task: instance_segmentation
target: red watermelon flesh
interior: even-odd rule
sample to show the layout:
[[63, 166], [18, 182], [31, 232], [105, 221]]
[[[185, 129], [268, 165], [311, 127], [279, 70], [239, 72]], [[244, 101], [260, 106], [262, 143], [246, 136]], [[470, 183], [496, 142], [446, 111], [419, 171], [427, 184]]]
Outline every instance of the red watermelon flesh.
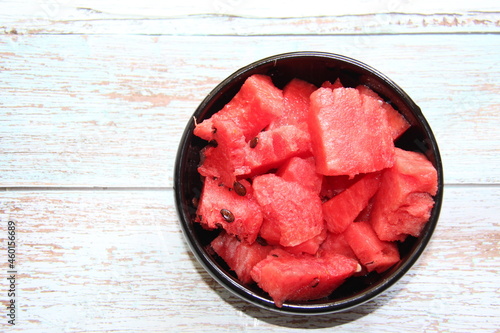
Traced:
[[280, 244], [283, 246], [295, 246], [307, 241], [320, 234], [324, 228], [324, 224], [321, 207], [321, 200], [317, 194], [293, 182], [288, 182], [274, 174], [266, 174], [255, 177], [253, 181], [253, 187], [255, 196], [260, 205], [265, 218], [268, 222], [277, 224], [280, 231]]
[[344, 234], [342, 233], [334, 234], [336, 233], [327, 232], [326, 238], [319, 248], [318, 253], [320, 256], [326, 253], [335, 254], [339, 254], [344, 256], [358, 260], [355, 254], [345, 239]]
[[304, 253], [311, 254], [316, 254], [320, 246], [324, 241], [326, 239], [327, 233], [328, 233], [326, 228], [323, 228], [322, 232], [318, 235], [298, 245], [289, 247], [284, 247], [285, 250], [290, 253], [295, 254], [300, 254]]
[[320, 193], [322, 185], [322, 178], [324, 177], [316, 172], [314, 157], [311, 156], [307, 158], [293, 157], [288, 160], [281, 165], [277, 170], [276, 174], [285, 180], [290, 182], [294, 182], [298, 183], [302, 186], [306, 187], [315, 193]]
[[346, 190], [349, 187], [358, 181], [365, 174], [360, 174], [355, 177], [351, 178], [347, 175], [335, 176], [323, 176], [321, 192], [320, 193], [321, 197], [326, 201], [326, 200], [330, 199]]
[[362, 265], [366, 268], [368, 272], [376, 271], [380, 273], [384, 272], [395, 264], [400, 260], [398, 248], [394, 242], [385, 242], [380, 240], [377, 235], [368, 222], [363, 221], [353, 223], [345, 230], [344, 235], [345, 239]]
[[[316, 255], [322, 256], [326, 253], [333, 254], [339, 254], [358, 261], [358, 259], [349, 244], [345, 239], [344, 233], [336, 234], [328, 232], [326, 238], [318, 250], [318, 254]], [[353, 276], [365, 276], [368, 272], [364, 266], [361, 267]]]
[[409, 235], [418, 236], [430, 217], [430, 212], [434, 204], [432, 197], [437, 192], [437, 172], [430, 161], [421, 154], [396, 148], [396, 158], [394, 166], [384, 171], [382, 175], [380, 188], [374, 199], [373, 209], [370, 218], [370, 222], [380, 239], [387, 241], [403, 241]]
[[[214, 229], [221, 227], [230, 234], [238, 236], [240, 239], [252, 243], [256, 240], [262, 223], [263, 217], [260, 207], [254, 196], [253, 190], [251, 184], [245, 180], [238, 181], [245, 187], [246, 191], [245, 197], [240, 195], [226, 186], [221, 186], [220, 182], [210, 177], [206, 177], [203, 188], [197, 211], [198, 220], [206, 229]], [[227, 218], [228, 215], [226, 211], [222, 212], [223, 209], [228, 210], [234, 219]]]
[[305, 81], [294, 78], [284, 87], [283, 92], [284, 110], [282, 116], [273, 121], [269, 127], [269, 129], [276, 128], [285, 125], [296, 125], [308, 122], [307, 121], [309, 105], [309, 98], [311, 93], [317, 89], [317, 87]]
[[340, 255], [330, 254], [320, 257], [306, 254], [300, 255], [294, 255], [282, 250], [277, 249], [270, 252], [267, 258], [255, 265], [251, 272], [252, 277], [262, 289], [268, 293], [273, 299], [277, 307], [281, 307], [285, 301], [299, 301], [320, 299], [329, 295], [349, 277], [355, 273], [358, 267], [357, 261]]
[[298, 245], [285, 247], [280, 245], [281, 233], [280, 229], [278, 224], [268, 220], [264, 219], [261, 227], [259, 236], [268, 244], [278, 246], [284, 249], [290, 253], [297, 254], [306, 253], [311, 254], [315, 254], [320, 246], [326, 238], [327, 232], [326, 228], [323, 228], [322, 232], [318, 235]]
[[259, 262], [267, 257], [268, 253], [272, 250], [272, 246], [264, 246], [256, 242], [250, 244], [247, 242], [238, 240], [237, 238], [225, 232], [221, 232], [210, 244], [213, 249], [226, 263], [236, 274], [241, 283], [246, 284], [253, 282], [250, 273], [253, 267]]
[[245, 166], [251, 170], [250, 175], [252, 176], [264, 173], [270, 170], [278, 167], [288, 159], [295, 156], [305, 157], [310, 156], [312, 151], [309, 133], [303, 124], [302, 126], [286, 125], [274, 129], [261, 132], [257, 137], [256, 143], [253, 149], [249, 144], [246, 157]]
[[219, 129], [213, 134], [213, 138], [211, 142], [202, 152], [202, 162], [197, 171], [203, 176], [212, 177], [216, 177], [220, 179], [222, 183], [230, 188], [238, 176], [250, 173], [251, 169], [246, 165], [246, 149], [247, 145], [240, 129], [230, 120], [226, 120], [214, 119], [212, 123]]
[[317, 171], [324, 175], [346, 175], [353, 177], [360, 173], [367, 173], [381, 170], [392, 166], [394, 159], [394, 145], [386, 118], [380, 110], [376, 101], [363, 98], [355, 88], [338, 88], [332, 90], [328, 88], [318, 88], [311, 96], [311, 102], [308, 121], [316, 164]]
[[375, 92], [366, 86], [360, 84], [356, 89], [362, 94], [377, 101], [385, 114], [387, 118], [391, 132], [391, 135], [394, 141], [403, 134], [410, 126], [408, 122], [404, 117], [404, 116], [394, 109], [390, 104], [386, 102]]
[[322, 204], [323, 214], [328, 230], [334, 233], [342, 233], [355, 219], [362, 210], [367, 206], [369, 201], [376, 193], [380, 185], [380, 172], [365, 175], [354, 184], [341, 193]]
[[195, 127], [194, 134], [203, 139], [209, 141], [213, 139], [214, 132], [218, 130], [217, 126], [213, 123], [215, 119], [233, 121], [236, 125], [241, 130], [247, 141], [256, 136], [259, 132], [265, 128], [275, 119], [281, 116], [283, 112], [283, 94], [281, 90], [275, 87], [270, 77], [265, 75], [256, 74], [249, 77], [244, 83], [236, 95], [219, 111], [210, 118], [206, 119]]
[[343, 84], [341, 82], [339, 78], [337, 78], [334, 82], [334, 83], [329, 82], [331, 81], [326, 81], [320, 86], [324, 88], [329, 88], [333, 90], [334, 89], [339, 88], [343, 88]]
[[261, 226], [260, 233], [260, 237], [262, 237], [268, 244], [273, 245], [279, 245], [280, 243], [281, 233], [279, 224], [274, 222], [274, 221], [264, 218]]

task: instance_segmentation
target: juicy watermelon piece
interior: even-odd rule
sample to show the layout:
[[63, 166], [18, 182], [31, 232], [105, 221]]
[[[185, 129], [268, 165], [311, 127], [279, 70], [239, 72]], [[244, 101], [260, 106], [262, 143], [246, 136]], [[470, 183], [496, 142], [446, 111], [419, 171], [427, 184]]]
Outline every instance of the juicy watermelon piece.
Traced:
[[309, 106], [309, 98], [311, 93], [315, 91], [317, 87], [305, 81], [294, 78], [284, 87], [283, 91], [284, 111], [281, 117], [273, 121], [269, 127], [269, 129], [276, 128], [285, 125], [297, 125], [308, 122], [307, 121]]
[[324, 224], [321, 207], [321, 200], [317, 194], [293, 182], [288, 182], [274, 174], [266, 174], [255, 177], [253, 181], [253, 187], [255, 196], [261, 208], [267, 223], [276, 223], [280, 231], [280, 244], [283, 246], [295, 246], [305, 242], [320, 234], [324, 228]]
[[324, 255], [325, 253], [336, 254], [342, 255], [357, 260], [357, 258], [355, 254], [351, 248], [349, 244], [345, 239], [344, 234], [342, 233], [334, 234], [336, 233], [327, 232], [326, 238], [318, 250], [319, 255]]
[[[221, 227], [230, 234], [238, 236], [241, 240], [245, 240], [249, 243], [253, 243], [257, 237], [262, 223], [263, 217], [260, 207], [254, 196], [253, 190], [251, 185], [248, 181], [240, 180], [240, 182], [246, 189], [246, 193], [243, 197], [229, 188], [221, 185], [219, 181], [207, 176], [205, 180], [197, 211], [198, 221], [207, 229], [214, 229]], [[223, 208], [231, 213], [222, 212]], [[232, 215], [234, 219], [228, 218]]]
[[279, 246], [284, 249], [288, 252], [295, 254], [307, 253], [310, 254], [315, 254], [318, 250], [320, 246], [324, 241], [327, 235], [327, 229], [323, 228], [322, 232], [316, 236], [304, 242], [294, 246], [280, 246], [281, 232], [278, 223], [274, 223], [270, 220], [264, 219], [260, 231], [260, 237], [265, 240], [267, 244], [272, 245]]
[[380, 240], [377, 235], [368, 222], [364, 221], [352, 223], [345, 231], [344, 234], [345, 239], [362, 265], [366, 268], [368, 272], [376, 271], [380, 273], [384, 272], [395, 264], [400, 260], [398, 248], [394, 242], [385, 242]]
[[247, 145], [240, 129], [231, 121], [226, 120], [214, 119], [212, 123], [219, 129], [214, 134], [210, 144], [207, 145], [202, 152], [202, 163], [197, 170], [202, 176], [219, 178], [223, 184], [229, 187], [236, 181], [237, 176], [247, 174], [251, 171], [250, 167], [246, 166], [246, 149]]
[[274, 168], [278, 167], [288, 159], [297, 156], [304, 157], [311, 156], [312, 151], [309, 133], [304, 126], [285, 125], [278, 128], [261, 132], [257, 137], [256, 145], [252, 148], [248, 146], [245, 165], [251, 170], [250, 176], [264, 173]]
[[393, 167], [386, 170], [382, 173], [381, 184], [380, 188], [374, 199], [373, 209], [371, 214], [370, 221], [379, 238], [386, 241], [402, 241], [409, 235], [417, 237], [429, 219], [431, 210], [434, 204], [432, 197], [437, 191], [437, 171], [429, 160], [422, 154], [396, 148], [396, 159]]
[[329, 82], [331, 81], [326, 81], [320, 86], [322, 87], [332, 89], [332, 90], [338, 88], [342, 88], [344, 87], [339, 78], [338, 78], [334, 81], [334, 83]]
[[211, 243], [212, 248], [226, 263], [236, 274], [241, 283], [246, 284], [253, 282], [250, 273], [252, 269], [257, 263], [266, 258], [272, 247], [262, 245], [257, 242], [250, 244], [244, 241], [240, 241], [235, 237], [225, 232], [221, 232]]
[[326, 238], [328, 233], [326, 228], [323, 228], [322, 232], [318, 235], [298, 245], [289, 247], [284, 247], [285, 250], [290, 253], [295, 254], [300, 254], [304, 253], [311, 254], [316, 254], [320, 246], [324, 241]]
[[277, 249], [270, 252], [267, 258], [255, 265], [251, 272], [252, 277], [262, 289], [268, 293], [273, 299], [277, 307], [281, 307], [285, 301], [300, 301], [320, 299], [329, 295], [349, 277], [355, 273], [359, 265], [356, 260], [339, 255], [331, 254], [327, 254], [321, 257], [306, 254], [300, 255], [294, 255], [282, 250]]
[[369, 173], [391, 167], [394, 161], [394, 145], [386, 117], [381, 111], [377, 102], [369, 99], [364, 99], [355, 88], [338, 88], [332, 90], [328, 88], [320, 88], [311, 95], [311, 102], [308, 123], [318, 172], [324, 175], [346, 175], [353, 177], [360, 173]]
[[239, 91], [232, 100], [210, 118], [206, 119], [195, 127], [194, 134], [203, 139], [209, 141], [213, 139], [213, 135], [219, 128], [213, 123], [215, 119], [233, 121], [237, 127], [241, 130], [247, 141], [256, 136], [259, 132], [265, 128], [275, 119], [282, 115], [283, 111], [283, 93], [279, 88], [275, 87], [270, 77], [265, 75], [255, 74], [246, 79]]
[[322, 185], [322, 178], [324, 177], [316, 172], [314, 157], [311, 156], [307, 158], [293, 157], [291, 158], [280, 166], [277, 171], [276, 174], [285, 180], [290, 182], [294, 182], [298, 183], [316, 193], [320, 193]]
[[355, 177], [351, 178], [347, 175], [335, 176], [323, 176], [322, 185], [320, 195], [325, 201], [332, 198], [337, 195], [344, 191], [359, 180], [364, 174], [360, 174]]
[[386, 102], [375, 92], [366, 86], [360, 84], [356, 89], [363, 95], [369, 98], [376, 100], [379, 104], [382, 111], [386, 115], [390, 129], [393, 140], [395, 140], [403, 134], [410, 126], [409, 122], [404, 118], [404, 116], [394, 109], [390, 104]]
[[380, 173], [371, 173], [364, 176], [354, 184], [341, 193], [322, 204], [323, 214], [328, 230], [333, 233], [342, 233], [355, 219], [358, 215], [367, 205], [369, 201], [376, 193], [380, 185]]
[[279, 224], [265, 218], [264, 217], [261, 227], [259, 236], [260, 235], [268, 244], [273, 245], [280, 245], [281, 233]]

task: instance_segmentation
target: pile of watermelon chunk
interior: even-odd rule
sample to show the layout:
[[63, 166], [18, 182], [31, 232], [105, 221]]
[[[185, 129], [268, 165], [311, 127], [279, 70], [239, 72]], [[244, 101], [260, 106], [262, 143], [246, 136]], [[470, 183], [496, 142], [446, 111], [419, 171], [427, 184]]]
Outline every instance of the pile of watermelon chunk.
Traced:
[[269, 76], [257, 74], [249, 77], [234, 98], [218, 112], [195, 126], [194, 134], [207, 141], [198, 169], [203, 181], [203, 189], [198, 202], [196, 221], [208, 230], [221, 229], [220, 233], [211, 243], [212, 248], [226, 263], [242, 284], [256, 284], [271, 296], [277, 308], [285, 302], [309, 301], [327, 297], [348, 278], [375, 272], [382, 273], [399, 262], [400, 256], [397, 244], [410, 235], [418, 237], [429, 218], [437, 188], [437, 172], [429, 160], [422, 154], [397, 148], [394, 143], [410, 126], [406, 119], [388, 103], [366, 86], [344, 87], [338, 78], [335, 82], [325, 82], [319, 87], [297, 78], [292, 80], [282, 89], [276, 87]]

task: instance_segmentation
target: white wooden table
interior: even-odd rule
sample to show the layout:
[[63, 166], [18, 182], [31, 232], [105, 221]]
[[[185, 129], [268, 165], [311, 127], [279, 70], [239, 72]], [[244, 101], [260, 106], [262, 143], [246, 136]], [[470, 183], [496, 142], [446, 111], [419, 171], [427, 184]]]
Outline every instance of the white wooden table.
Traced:
[[[185, 1], [173, 6], [168, 1], [0, 0], [0, 231], [2, 246], [0, 253], [0, 331], [25, 332], [190, 332], [211, 331], [278, 332], [302, 330], [356, 332], [500, 332], [500, 5], [494, 1], [348, 1], [347, 5], [311, 0], [304, 3], [236, 0]], [[422, 109], [437, 138], [445, 167], [445, 192], [440, 221], [428, 248], [413, 269], [388, 292], [364, 305], [343, 313], [317, 317], [291, 317], [263, 311], [235, 298], [208, 276], [191, 254], [180, 231], [173, 198], [173, 166], [178, 142], [187, 122], [197, 105], [220, 81], [244, 65], [272, 54], [300, 50], [314, 50], [338, 53], [358, 59], [382, 71], [402, 87]], [[11, 268], [8, 261], [8, 221], [15, 221], [15, 261]], [[15, 326], [8, 324], [10, 299], [16, 301]], [[9, 296], [11, 270], [15, 271], [15, 296]]]

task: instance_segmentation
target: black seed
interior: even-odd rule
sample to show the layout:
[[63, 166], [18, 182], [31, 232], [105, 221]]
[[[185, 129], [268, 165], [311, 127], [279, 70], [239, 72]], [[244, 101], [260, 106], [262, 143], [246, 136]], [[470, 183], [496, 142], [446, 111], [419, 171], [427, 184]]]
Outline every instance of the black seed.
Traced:
[[259, 138], [258, 137], [254, 137], [254, 138], [250, 140], [249, 144], [250, 148], [255, 148], [257, 145], [259, 141]]
[[208, 145], [211, 146], [215, 148], [218, 146], [218, 142], [214, 139], [213, 139], [209, 141]]
[[214, 134], [217, 132], [217, 128], [213, 128], [212, 131], [213, 135]]
[[232, 212], [227, 209], [221, 209], [220, 212], [225, 221], [229, 223], [234, 222], [235, 218]]
[[272, 254], [272, 256], [278, 258], [276, 257], [280, 257], [276, 254]]
[[235, 181], [233, 185], [233, 186], [235, 193], [239, 195], [240, 196], [245, 196], [247, 192], [245, 186], [239, 182], [237, 181]]
[[317, 287], [320, 281], [318, 278], [314, 278], [314, 279], [311, 284], [311, 288], [313, 288]]
[[256, 239], [256, 242], [261, 245], [263, 246], [267, 246], [268, 244], [266, 240], [260, 236], [259, 235]]

